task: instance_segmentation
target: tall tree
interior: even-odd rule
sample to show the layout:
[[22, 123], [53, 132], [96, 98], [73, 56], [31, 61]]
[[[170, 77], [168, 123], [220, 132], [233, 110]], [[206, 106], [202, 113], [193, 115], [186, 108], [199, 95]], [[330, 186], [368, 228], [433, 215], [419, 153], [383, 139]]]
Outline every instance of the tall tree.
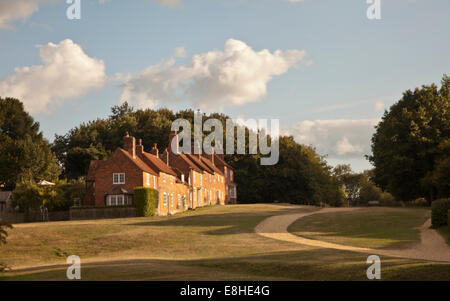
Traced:
[[59, 174], [59, 167], [57, 163], [56, 158], [51, 151], [48, 141], [43, 138], [42, 134], [39, 130], [39, 125], [24, 109], [23, 105], [19, 100], [12, 98], [0, 98], [0, 184], [5, 184], [5, 189], [14, 189], [17, 182], [24, 181], [30, 181], [42, 178], [50, 180], [56, 180]]
[[444, 75], [440, 89], [435, 85], [425, 86], [404, 92], [403, 98], [392, 106], [389, 111], [386, 111], [381, 121], [376, 128], [376, 132], [372, 138], [372, 155], [368, 158], [375, 167], [374, 176], [375, 183], [392, 194], [396, 198], [405, 201], [409, 201], [423, 196], [430, 202], [440, 195], [449, 196], [439, 188], [441, 183], [431, 180], [433, 172], [438, 174], [442, 166], [447, 164], [449, 153], [442, 153], [443, 143], [450, 138], [450, 77]]

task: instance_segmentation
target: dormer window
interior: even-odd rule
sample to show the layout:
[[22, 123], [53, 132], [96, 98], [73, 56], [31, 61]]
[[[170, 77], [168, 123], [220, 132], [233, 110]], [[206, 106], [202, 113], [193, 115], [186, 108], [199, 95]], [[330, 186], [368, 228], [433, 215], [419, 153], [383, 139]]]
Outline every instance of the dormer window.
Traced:
[[114, 173], [113, 176], [113, 184], [125, 184], [125, 173]]

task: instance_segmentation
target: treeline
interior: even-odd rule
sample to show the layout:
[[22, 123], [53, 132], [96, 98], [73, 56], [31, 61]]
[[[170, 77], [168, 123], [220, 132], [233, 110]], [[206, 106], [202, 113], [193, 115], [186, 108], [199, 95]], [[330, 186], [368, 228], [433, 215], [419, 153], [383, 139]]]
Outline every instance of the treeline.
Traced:
[[[278, 164], [271, 166], [260, 166], [260, 155], [226, 155], [225, 159], [235, 170], [239, 202], [287, 202], [303, 204], [316, 204], [325, 203], [335, 206], [341, 205], [344, 200], [344, 194], [323, 157], [319, 156], [312, 147], [301, 145], [295, 142], [293, 137], [279, 137], [280, 153]], [[166, 109], [153, 110], [149, 109], [141, 110], [135, 110], [125, 102], [123, 105], [113, 107], [110, 117], [85, 123], [69, 131], [66, 135], [56, 136], [52, 148], [62, 168], [62, 177], [69, 179], [74, 179], [87, 175], [90, 160], [101, 160], [107, 158], [118, 147], [122, 147], [122, 139], [127, 132], [139, 139], [143, 139], [144, 148], [148, 150], [157, 142], [161, 153], [168, 145], [168, 139], [173, 121], [179, 118], [188, 119], [193, 125], [194, 111], [190, 110], [176, 112]], [[203, 115], [203, 119], [214, 118], [222, 121], [224, 132], [227, 116], [215, 113], [207, 116]], [[247, 150], [249, 130], [246, 130]]]
[[396, 199], [407, 202], [418, 198], [425, 197], [429, 203], [439, 198], [450, 198], [450, 77], [443, 75], [440, 89], [437, 85], [424, 86], [404, 92], [402, 99], [391, 106], [390, 110], [385, 112], [372, 139], [372, 155], [368, 157], [371, 163], [375, 166], [373, 178], [374, 182], [383, 190], [390, 192]]

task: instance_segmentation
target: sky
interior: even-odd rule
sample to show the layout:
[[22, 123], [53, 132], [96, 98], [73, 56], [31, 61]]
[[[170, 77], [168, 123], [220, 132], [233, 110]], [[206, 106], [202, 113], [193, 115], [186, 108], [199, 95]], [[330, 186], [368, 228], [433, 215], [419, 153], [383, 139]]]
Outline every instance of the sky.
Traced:
[[372, 168], [364, 156], [370, 153], [370, 139], [384, 111], [401, 98], [404, 91], [426, 84], [439, 83], [444, 73], [450, 74], [450, 0], [380, 0], [381, 19], [369, 19], [366, 14], [370, 5], [364, 0], [151, 0], [81, 0], [80, 19], [68, 19], [66, 12], [70, 5], [64, 0], [0, 0], [0, 97], [16, 97], [23, 101], [26, 109], [40, 124], [45, 137], [51, 141], [81, 123], [109, 116], [111, 107], [127, 101], [136, 108], [200, 109], [205, 112], [221, 112], [243, 122], [251, 118], [279, 119], [282, 133], [294, 136], [297, 142], [315, 146], [331, 165], [350, 164], [355, 171]]

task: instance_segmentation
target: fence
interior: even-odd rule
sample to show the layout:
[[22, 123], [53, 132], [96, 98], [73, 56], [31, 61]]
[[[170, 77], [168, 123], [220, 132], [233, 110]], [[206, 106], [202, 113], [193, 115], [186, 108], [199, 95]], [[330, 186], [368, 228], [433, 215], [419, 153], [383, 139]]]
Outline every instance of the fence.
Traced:
[[136, 208], [134, 207], [86, 207], [76, 208], [70, 208], [70, 220], [78, 220], [101, 219], [124, 218], [131, 217], [136, 217]]

